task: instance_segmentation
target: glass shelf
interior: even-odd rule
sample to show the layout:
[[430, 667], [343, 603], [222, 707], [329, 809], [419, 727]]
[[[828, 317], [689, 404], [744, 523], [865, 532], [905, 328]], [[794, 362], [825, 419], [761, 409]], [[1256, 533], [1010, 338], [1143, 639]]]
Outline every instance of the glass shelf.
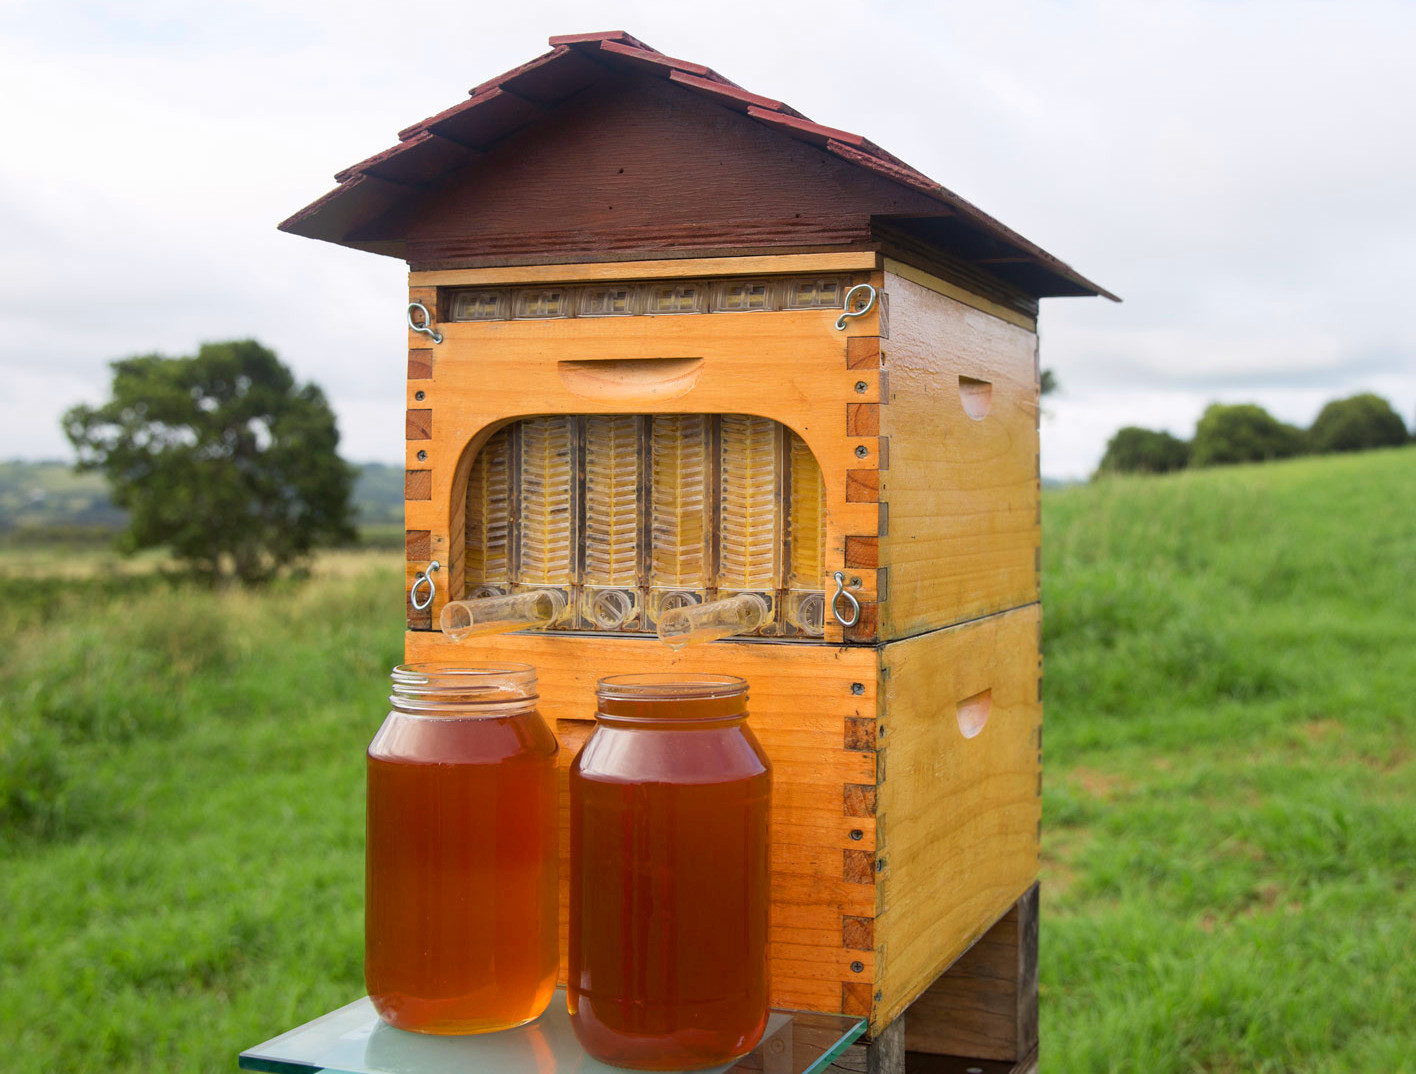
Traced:
[[[558, 989], [545, 1014], [528, 1025], [498, 1033], [456, 1037], [433, 1036], [396, 1030], [382, 1023], [367, 996], [241, 1053], [239, 1068], [281, 1074], [311, 1074], [320, 1070], [343, 1074], [605, 1074], [622, 1074], [622, 1070], [588, 1057], [575, 1038], [568, 1017], [563, 989]], [[825, 1069], [865, 1032], [864, 1019], [825, 1013], [773, 1010], [760, 1046], [737, 1063], [713, 1067], [699, 1074], [725, 1074], [729, 1071], [752, 1071], [767, 1074], [814, 1074]]]

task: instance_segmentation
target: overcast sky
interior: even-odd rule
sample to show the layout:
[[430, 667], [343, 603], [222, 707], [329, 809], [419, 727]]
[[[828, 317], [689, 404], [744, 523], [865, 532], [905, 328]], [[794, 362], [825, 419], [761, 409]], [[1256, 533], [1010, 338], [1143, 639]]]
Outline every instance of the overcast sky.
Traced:
[[994, 0], [710, 6], [620, 2], [505, 4], [291, 0], [112, 0], [108, 3], [0, 1], [0, 458], [70, 458], [57, 421], [67, 406], [106, 395], [109, 360], [139, 352], [191, 353], [200, 342], [253, 335], [326, 390], [338, 412], [346, 457], [397, 463], [402, 457], [404, 264], [276, 232], [276, 223], [333, 187], [332, 173], [396, 142], [396, 130], [462, 100], [470, 87], [544, 51], [549, 34], [623, 28], [666, 54], [705, 63], [752, 91], [786, 101], [817, 121], [866, 135], [1126, 299], [1045, 299], [1041, 353], [1064, 387], [1043, 430], [1045, 475], [1086, 476], [1117, 427], [1137, 423], [1187, 436], [1207, 401], [1258, 401], [1284, 419], [1307, 425], [1324, 400], [1365, 389], [1385, 394], [1410, 426], [1416, 407], [1416, 319], [1409, 314], [1416, 275], [1416, 3]]

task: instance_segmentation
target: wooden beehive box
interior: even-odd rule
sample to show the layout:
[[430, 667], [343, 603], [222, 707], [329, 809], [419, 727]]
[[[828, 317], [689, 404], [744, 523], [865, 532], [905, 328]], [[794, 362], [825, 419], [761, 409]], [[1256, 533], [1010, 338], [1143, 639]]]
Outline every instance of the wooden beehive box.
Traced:
[[[774, 764], [772, 972], [775, 1005], [866, 1015], [879, 1035], [1031, 890], [1038, 868], [1041, 768], [1037, 298], [1106, 292], [871, 143], [741, 89], [705, 67], [663, 56], [623, 33], [552, 39], [552, 52], [473, 90], [470, 99], [401, 132], [399, 145], [339, 174], [340, 187], [282, 225], [286, 230], [408, 260], [411, 300], [440, 337], [410, 330], [407, 395], [407, 578], [410, 588], [438, 562], [432, 607], [408, 610], [408, 660], [521, 660], [539, 668], [543, 711], [560, 736], [566, 767], [592, 727], [594, 680], [625, 670], [735, 671], [751, 682], [751, 723]], [[762, 587], [773, 603], [774, 622], [759, 635], [671, 651], [651, 635], [666, 588], [655, 556], [660, 491], [667, 487], [654, 437], [687, 420], [704, 447], [706, 513], [702, 575], [685, 600]], [[445, 600], [535, 584], [564, 588], [573, 616], [555, 629], [452, 642], [432, 628]], [[743, 434], [771, 445], [762, 471], [777, 492], [766, 582], [729, 578]], [[625, 507], [596, 507], [605, 443], [619, 443], [634, 472]], [[912, 1032], [912, 1047], [948, 1051], [951, 1002], [936, 989], [929, 1025]], [[585, 550], [625, 520], [629, 558], [600, 577]], [[1011, 1039], [968, 1043], [979, 1057], [1018, 1058], [1029, 1044], [1016, 1022]], [[840, 626], [832, 577], [838, 572], [862, 611], [856, 626]], [[607, 630], [593, 603], [609, 585], [627, 616]], [[864, 314], [842, 318], [845, 293], [867, 283], [875, 299]], [[824, 627], [805, 623], [812, 598], [827, 608]]]

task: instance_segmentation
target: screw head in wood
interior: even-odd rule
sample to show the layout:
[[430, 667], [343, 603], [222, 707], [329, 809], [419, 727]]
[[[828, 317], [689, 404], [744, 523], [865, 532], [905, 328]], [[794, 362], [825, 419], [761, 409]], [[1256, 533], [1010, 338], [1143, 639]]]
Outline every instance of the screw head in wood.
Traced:
[[864, 968], [864, 964], [859, 961], [853, 961], [850, 966], [852, 972], [859, 973], [863, 972]]
[[416, 458], [417, 457], [418, 461], [425, 461], [427, 458], [427, 454], [426, 450], [418, 450]]
[[419, 389], [415, 394], [415, 401], [423, 401], [426, 395], [425, 391]]
[[865, 458], [868, 454], [868, 448], [864, 445], [858, 445], [855, 449], [855, 455], [859, 458]]
[[863, 838], [863, 831], [859, 829], [852, 829], [849, 834], [851, 839], [858, 841]]
[[855, 391], [859, 394], [863, 394], [867, 392], [869, 387], [868, 383], [864, 381], [858, 381], [855, 385]]
[[863, 683], [857, 682], [853, 682], [851, 685], [851, 691], [853, 695], [863, 695], [865, 691]]

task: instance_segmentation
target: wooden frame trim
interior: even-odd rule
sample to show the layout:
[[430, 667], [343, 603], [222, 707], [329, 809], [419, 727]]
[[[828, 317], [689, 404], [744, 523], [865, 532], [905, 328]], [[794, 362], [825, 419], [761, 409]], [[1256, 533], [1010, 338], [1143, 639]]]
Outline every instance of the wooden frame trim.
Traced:
[[879, 266], [879, 255], [873, 251], [842, 251], [844, 252], [581, 263], [416, 271], [409, 272], [409, 287], [468, 286], [499, 284], [569, 283], [581, 281], [694, 277], [708, 275], [743, 275], [875, 271]]

